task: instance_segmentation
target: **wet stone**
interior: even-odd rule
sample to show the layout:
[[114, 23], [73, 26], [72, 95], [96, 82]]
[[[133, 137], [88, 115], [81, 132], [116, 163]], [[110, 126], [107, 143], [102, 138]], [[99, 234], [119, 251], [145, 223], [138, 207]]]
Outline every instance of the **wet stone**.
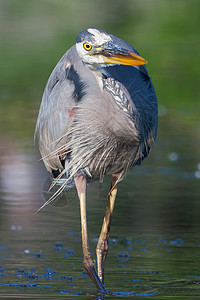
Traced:
[[109, 241], [109, 245], [117, 245], [119, 243], [118, 239], [114, 238], [110, 238]]
[[24, 251], [25, 254], [29, 254], [30, 252], [30, 250], [26, 249]]
[[118, 251], [117, 258], [118, 260], [123, 263], [128, 261], [130, 257], [129, 253], [126, 251], [120, 251], [119, 253]]
[[168, 249], [167, 247], [166, 252], [170, 252], [169, 253], [172, 251], [169, 247]]
[[160, 238], [157, 240], [161, 243], [165, 245], [166, 243], [167, 245], [167, 241], [163, 238]]
[[145, 248], [140, 248], [140, 252], [146, 252], [149, 251]]
[[9, 249], [9, 247], [5, 246], [0, 246], [0, 250], [5, 251]]
[[38, 275], [36, 273], [32, 272], [28, 273], [27, 273], [26, 277], [31, 280], [37, 280], [38, 279]]
[[1, 273], [5, 273], [5, 269], [4, 268], [1, 264], [0, 266], [0, 276], [4, 276], [5, 275]]
[[74, 278], [70, 276], [66, 276], [62, 275], [63, 276], [54, 277], [55, 280], [61, 280], [72, 281], [73, 279]]
[[36, 253], [32, 254], [32, 257], [39, 258], [43, 257], [42, 256], [42, 254], [40, 253]]
[[60, 241], [59, 241], [55, 243], [54, 246], [54, 252], [56, 252], [57, 253], [62, 251], [64, 246], [64, 243]]
[[177, 246], [181, 246], [184, 242], [184, 240], [180, 238], [177, 238], [177, 239], [170, 241], [170, 245]]
[[132, 279], [132, 281], [136, 282], [134, 281], [139, 282], [142, 280], [137, 278], [136, 279]]
[[21, 273], [25, 274], [26, 272], [23, 268], [19, 268], [21, 269], [17, 269], [19, 270], [16, 272]]
[[66, 252], [63, 256], [65, 258], [67, 258], [75, 254], [75, 251], [70, 249], [66, 249], [65, 248]]
[[170, 154], [169, 152], [168, 159], [168, 160], [174, 162], [178, 160], [179, 158], [179, 154], [175, 152], [171, 152]]

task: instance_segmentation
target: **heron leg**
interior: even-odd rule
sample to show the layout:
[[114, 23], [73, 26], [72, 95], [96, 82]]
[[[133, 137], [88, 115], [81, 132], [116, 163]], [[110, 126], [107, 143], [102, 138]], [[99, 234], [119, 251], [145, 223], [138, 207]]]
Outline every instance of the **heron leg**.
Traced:
[[113, 174], [112, 177], [111, 186], [107, 205], [103, 222], [102, 226], [101, 231], [97, 245], [96, 250], [97, 259], [98, 275], [103, 284], [104, 282], [104, 264], [108, 251], [108, 243], [110, 227], [111, 220], [115, 202], [115, 200], [117, 192], [117, 184], [118, 180], [120, 175], [121, 177], [121, 173], [119, 174]]
[[82, 235], [82, 239], [83, 259], [83, 266], [86, 272], [97, 288], [101, 292], [105, 294], [108, 294], [108, 292], [105, 288], [98, 275], [96, 270], [94, 261], [91, 256], [89, 249], [88, 237], [87, 228], [86, 207], [86, 180], [84, 176], [75, 176], [75, 182], [80, 202], [81, 225]]

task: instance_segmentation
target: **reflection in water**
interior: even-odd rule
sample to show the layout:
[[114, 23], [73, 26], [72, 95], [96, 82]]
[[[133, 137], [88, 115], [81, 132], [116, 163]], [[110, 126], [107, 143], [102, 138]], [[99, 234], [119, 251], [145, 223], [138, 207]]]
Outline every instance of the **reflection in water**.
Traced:
[[[199, 19], [199, 1], [173, 1], [173, 9], [170, 1], [107, 1], [105, 6], [100, 2], [91, 0], [79, 1], [49, 1], [48, 6], [46, 1], [5, 1], [0, 1], [1, 24], [0, 28], [2, 44], [1, 50], [0, 87], [0, 260], [0, 296], [35, 299], [68, 298], [92, 298], [96, 291], [83, 271], [82, 264], [79, 205], [77, 197], [65, 206], [65, 198], [58, 201], [55, 206], [47, 206], [37, 214], [33, 214], [44, 202], [42, 191], [43, 182], [47, 176], [34, 151], [30, 139], [33, 135], [37, 112], [44, 86], [52, 65], [74, 42], [74, 37], [81, 30], [93, 25], [118, 35], [132, 44], [137, 46], [148, 60], [159, 101], [159, 129], [157, 143], [149, 158], [120, 184], [111, 228], [110, 251], [107, 258], [105, 280], [107, 288], [122, 299], [138, 295], [177, 298], [199, 296], [200, 277], [199, 264], [200, 240], [200, 183], [199, 132]], [[106, 204], [107, 193], [110, 183], [110, 178], [106, 178], [101, 188], [97, 182], [88, 187], [88, 217], [90, 248], [94, 252]], [[191, 49], [196, 62], [191, 64]], [[13, 135], [18, 142], [13, 142]]]
[[29, 162], [28, 164], [28, 157], [24, 156], [20, 152], [20, 154], [7, 155], [1, 156], [1, 186], [2, 184], [1, 190], [4, 199], [10, 201], [19, 201], [29, 200], [29, 199], [25, 198], [28, 196], [30, 199], [31, 191], [33, 188], [33, 178], [31, 167]]
[[[110, 250], [106, 263], [106, 270], [105, 279], [107, 288], [116, 296], [121, 297], [167, 295], [173, 295], [177, 293], [183, 295], [197, 295], [200, 282], [200, 275], [197, 265], [200, 250], [199, 229], [199, 179], [194, 175], [198, 170], [198, 157], [193, 156], [192, 169], [187, 165], [182, 168], [182, 153], [177, 151], [168, 152], [167, 149], [174, 149], [168, 145], [158, 144], [150, 159], [142, 166], [135, 169], [119, 186], [119, 192], [112, 222], [110, 245]], [[67, 297], [96, 293], [95, 288], [84, 273], [82, 267], [81, 236], [80, 231], [79, 204], [76, 196], [68, 205], [65, 197], [54, 206], [47, 206], [42, 211], [35, 215], [35, 211], [44, 203], [42, 189], [47, 175], [33, 152], [15, 151], [15, 153], [2, 151], [0, 173], [1, 182], [0, 245], [0, 284], [2, 293], [7, 294], [13, 292], [39, 295], [40, 299], [51, 292], [56, 297], [63, 295]], [[90, 247], [94, 257], [97, 239], [104, 212], [110, 179], [106, 177], [102, 186], [97, 182], [88, 187], [88, 219], [90, 242]], [[163, 156], [158, 158], [161, 151]]]
[[[64, 179], [60, 180], [60, 184], [53, 184], [55, 183], [55, 179], [49, 174], [47, 174], [44, 178], [42, 186], [42, 194], [44, 202], [40, 208], [39, 210], [46, 206], [46, 205], [50, 205], [58, 207], [61, 207], [69, 205], [71, 201], [73, 201], [77, 198], [77, 194], [75, 186], [73, 188], [67, 189], [62, 193], [60, 195], [59, 191], [61, 187], [64, 182]], [[54, 197], [53, 197], [56, 193], [58, 195], [54, 200]]]
[[35, 193], [38, 189], [36, 181], [34, 169], [31, 161], [32, 157], [19, 152], [18, 153], [16, 149], [15, 153], [5, 154], [1, 155], [0, 164], [1, 162], [0, 173], [1, 199], [1, 207], [2, 215], [1, 220], [3, 228], [9, 228], [12, 230], [22, 230], [24, 226], [30, 225], [32, 217], [36, 204], [34, 200], [35, 196]]

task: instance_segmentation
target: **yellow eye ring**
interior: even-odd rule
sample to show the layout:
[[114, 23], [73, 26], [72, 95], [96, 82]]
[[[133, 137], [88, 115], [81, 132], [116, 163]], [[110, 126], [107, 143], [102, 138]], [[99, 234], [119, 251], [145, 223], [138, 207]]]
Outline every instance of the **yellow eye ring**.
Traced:
[[92, 47], [89, 43], [85, 42], [83, 45], [83, 46], [86, 51], [90, 51], [92, 48]]

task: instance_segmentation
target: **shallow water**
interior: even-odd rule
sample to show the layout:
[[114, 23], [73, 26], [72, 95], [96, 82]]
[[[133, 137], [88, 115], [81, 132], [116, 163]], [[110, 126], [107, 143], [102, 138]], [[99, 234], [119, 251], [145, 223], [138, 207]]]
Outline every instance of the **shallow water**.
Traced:
[[[79, 1], [30, 1], [0, 0], [0, 34], [1, 38], [0, 57], [0, 298], [9, 299], [51, 299], [66, 298], [97, 299], [96, 289], [83, 271], [82, 258], [79, 207], [77, 196], [72, 193], [68, 199], [61, 199], [53, 206], [49, 205], [35, 214], [44, 202], [42, 192], [46, 174], [32, 137], [43, 90], [49, 75], [58, 60], [68, 48], [75, 43], [75, 37], [80, 31], [90, 27], [99, 27], [130, 42], [149, 63], [147, 67], [153, 81], [158, 98], [160, 115], [157, 143], [149, 157], [120, 183], [111, 226], [110, 247], [105, 266], [105, 282], [107, 289], [114, 294], [106, 299], [117, 297], [125, 298], [153, 298], [194, 299], [200, 297], [200, 148], [199, 53], [199, 1], [156, 1], [95, 1], [91, 0]], [[95, 259], [95, 248], [105, 209], [110, 182], [110, 178], [106, 177], [102, 186], [97, 182], [88, 187], [87, 211], [90, 248]], [[191, 52], [195, 59], [191, 61]]]
[[[174, 143], [173, 139], [164, 139], [161, 132], [156, 146], [147, 160], [133, 171], [120, 183], [111, 228], [110, 249], [106, 260], [105, 277], [106, 288], [116, 296], [130, 298], [134, 296], [159, 297], [169, 296], [174, 297], [200, 296], [200, 275], [199, 266], [200, 244], [199, 232], [200, 226], [200, 185], [198, 155], [190, 155], [186, 153], [188, 139], [179, 136], [179, 140]], [[73, 196], [69, 202], [62, 199], [54, 205], [49, 205], [34, 215], [35, 211], [43, 204], [42, 187], [46, 174], [35, 148], [22, 143], [14, 152], [3, 147], [1, 151], [1, 163], [0, 172], [1, 184], [0, 195], [1, 199], [0, 228], [0, 291], [1, 297], [20, 298], [24, 297], [35, 298], [57, 298], [62, 297], [69, 298], [73, 297], [91, 299], [97, 297], [95, 288], [83, 271], [82, 260], [79, 208], [77, 196]], [[88, 221], [90, 244], [90, 248], [95, 259], [95, 248], [107, 200], [107, 195], [110, 183], [110, 178], [106, 177], [102, 186], [97, 182], [88, 187]], [[173, 151], [179, 147], [180, 151]]]

